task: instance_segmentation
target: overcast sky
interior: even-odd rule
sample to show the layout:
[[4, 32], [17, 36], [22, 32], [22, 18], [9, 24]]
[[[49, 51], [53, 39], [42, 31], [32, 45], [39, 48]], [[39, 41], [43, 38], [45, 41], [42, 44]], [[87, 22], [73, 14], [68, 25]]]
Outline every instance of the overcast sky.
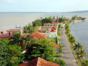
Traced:
[[0, 0], [0, 12], [62, 12], [77, 11], [84, 10], [88, 10], [88, 0]]

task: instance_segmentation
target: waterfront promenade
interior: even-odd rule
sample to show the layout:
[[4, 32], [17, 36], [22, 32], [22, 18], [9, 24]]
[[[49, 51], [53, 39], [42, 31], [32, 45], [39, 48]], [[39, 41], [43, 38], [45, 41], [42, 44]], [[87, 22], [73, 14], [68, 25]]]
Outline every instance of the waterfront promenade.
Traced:
[[66, 66], [78, 66], [78, 64], [76, 62], [75, 58], [73, 54], [69, 43], [67, 37], [65, 33], [65, 27], [64, 27], [62, 28], [61, 29], [61, 43], [63, 48], [62, 51], [63, 49], [62, 55], [62, 59], [66, 62]]

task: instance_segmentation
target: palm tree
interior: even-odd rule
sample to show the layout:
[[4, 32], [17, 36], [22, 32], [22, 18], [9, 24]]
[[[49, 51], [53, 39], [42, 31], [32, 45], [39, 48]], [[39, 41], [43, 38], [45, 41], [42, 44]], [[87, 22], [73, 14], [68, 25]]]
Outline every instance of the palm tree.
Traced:
[[84, 60], [81, 64], [81, 66], [88, 66], [88, 59], [86, 60]]
[[82, 60], [81, 63], [83, 60], [84, 56], [87, 56], [85, 52], [86, 51], [82, 49], [80, 52], [81, 58], [82, 56]]
[[70, 38], [69, 36], [69, 41], [71, 44], [75, 44], [76, 42], [75, 37], [71, 36]]
[[33, 41], [33, 37], [32, 37], [29, 35], [27, 35], [27, 37], [23, 39], [23, 46], [25, 46], [25, 48], [29, 47], [29, 45], [30, 47]]
[[17, 33], [15, 32], [11, 37], [10, 39], [13, 40], [9, 42], [12, 44], [17, 44], [21, 45], [22, 44], [22, 40], [21, 33]]

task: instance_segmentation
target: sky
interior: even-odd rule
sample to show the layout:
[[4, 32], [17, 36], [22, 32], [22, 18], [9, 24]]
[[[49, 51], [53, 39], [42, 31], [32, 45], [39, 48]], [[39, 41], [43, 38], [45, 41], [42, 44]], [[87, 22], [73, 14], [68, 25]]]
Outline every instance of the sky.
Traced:
[[0, 0], [0, 12], [64, 12], [77, 11], [88, 10], [88, 0]]

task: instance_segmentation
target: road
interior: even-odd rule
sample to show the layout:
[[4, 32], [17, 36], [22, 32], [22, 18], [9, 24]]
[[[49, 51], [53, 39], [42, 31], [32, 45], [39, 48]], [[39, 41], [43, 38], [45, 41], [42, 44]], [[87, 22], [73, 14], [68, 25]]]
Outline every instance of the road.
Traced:
[[62, 59], [66, 62], [66, 66], [78, 66], [77, 62], [76, 61], [71, 48], [66, 35], [65, 32], [65, 27], [64, 27], [62, 28], [61, 29], [61, 43], [63, 48], [62, 51], [63, 49], [62, 55]]

